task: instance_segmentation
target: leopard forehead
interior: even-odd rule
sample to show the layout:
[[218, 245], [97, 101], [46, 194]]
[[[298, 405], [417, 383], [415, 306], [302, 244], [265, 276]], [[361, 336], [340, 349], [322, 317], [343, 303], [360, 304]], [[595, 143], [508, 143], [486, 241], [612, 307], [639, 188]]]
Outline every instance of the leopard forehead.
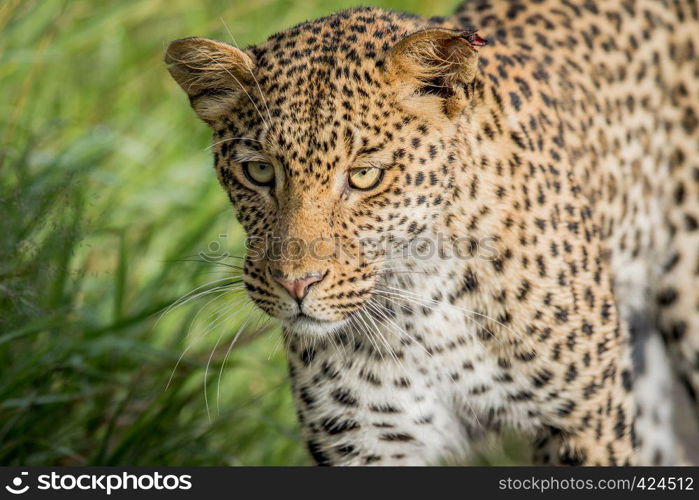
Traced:
[[[437, 25], [437, 19], [428, 21], [412, 15], [371, 8], [364, 8], [341, 12], [304, 23], [274, 35], [262, 44], [249, 48], [248, 52], [254, 61], [254, 81], [249, 84], [246, 92], [229, 105], [229, 109], [214, 126], [215, 140], [222, 141], [221, 156], [226, 156], [234, 149], [264, 149], [268, 155], [282, 163], [291, 173], [318, 174], [327, 182], [327, 172], [338, 166], [345, 156], [377, 152], [407, 130], [418, 129], [421, 136], [429, 127], [425, 120], [405, 112], [396, 105], [395, 90], [386, 79], [384, 67], [387, 52], [406, 35], [429, 26]], [[239, 139], [227, 141], [231, 136]]]

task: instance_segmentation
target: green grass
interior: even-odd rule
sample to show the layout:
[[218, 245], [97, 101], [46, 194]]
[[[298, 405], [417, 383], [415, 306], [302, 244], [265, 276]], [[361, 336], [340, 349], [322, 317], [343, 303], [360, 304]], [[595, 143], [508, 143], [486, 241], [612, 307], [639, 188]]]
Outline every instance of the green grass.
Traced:
[[[170, 79], [161, 61], [164, 47], [170, 40], [194, 34], [229, 40], [226, 24], [242, 46], [260, 42], [273, 32], [353, 3], [304, 0], [201, 1], [181, 0], [45, 1], [7, 0], [0, 4], [0, 249], [0, 465], [209, 465], [226, 464], [271, 465], [310, 463], [300, 441], [292, 407], [278, 331], [248, 328], [226, 360], [227, 347], [246, 316], [246, 307], [234, 312], [235, 293], [227, 294], [206, 306], [213, 294], [184, 305], [157, 322], [158, 312], [194, 288], [236, 272], [225, 266], [203, 263], [197, 254], [220, 248], [240, 256], [243, 236], [211, 169], [208, 132], [189, 109], [185, 96]], [[447, 14], [458, 0], [397, 0], [372, 2], [376, 5], [428, 15]]]

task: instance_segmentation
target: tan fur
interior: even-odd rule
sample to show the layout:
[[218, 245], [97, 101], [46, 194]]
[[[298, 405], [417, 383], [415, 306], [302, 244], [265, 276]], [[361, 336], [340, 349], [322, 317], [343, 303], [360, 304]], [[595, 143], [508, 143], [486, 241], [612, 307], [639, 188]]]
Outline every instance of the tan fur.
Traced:
[[[648, 401], [664, 401], [661, 394], [639, 399], [633, 392], [660, 386], [635, 380], [657, 370], [644, 370], [648, 340], [662, 334], [691, 396], [699, 390], [699, 268], [699, 8], [695, 0], [475, 1], [466, 3], [449, 19], [426, 19], [370, 8], [345, 11], [291, 28], [244, 52], [210, 41], [177, 42], [168, 58], [174, 78], [189, 93], [194, 109], [212, 126], [217, 174], [260, 258], [246, 258], [244, 279], [250, 296], [263, 311], [283, 321], [293, 390], [303, 436], [314, 459], [321, 464], [429, 464], [477, 441], [482, 434], [512, 427], [532, 437], [538, 464], [618, 465], [636, 462], [636, 448], [652, 446], [637, 455], [660, 465], [675, 462], [672, 453], [635, 434], [635, 419], [641, 414], [648, 434]], [[269, 250], [292, 238], [309, 245], [319, 240], [330, 257], [271, 258]], [[347, 179], [351, 168], [374, 165], [382, 170], [381, 182], [367, 191], [350, 188]], [[256, 186], [244, 173], [250, 157], [269, 164], [276, 172], [274, 185]], [[293, 298], [274, 276], [279, 273], [291, 280], [322, 274], [303, 298]], [[390, 253], [416, 243], [444, 245], [430, 257]], [[489, 45], [475, 50], [470, 26], [477, 26]], [[475, 258], [455, 258], [451, 246], [476, 248]], [[242, 92], [221, 68], [205, 59], [219, 60], [242, 85]], [[382, 250], [372, 254], [361, 243], [371, 238]]]

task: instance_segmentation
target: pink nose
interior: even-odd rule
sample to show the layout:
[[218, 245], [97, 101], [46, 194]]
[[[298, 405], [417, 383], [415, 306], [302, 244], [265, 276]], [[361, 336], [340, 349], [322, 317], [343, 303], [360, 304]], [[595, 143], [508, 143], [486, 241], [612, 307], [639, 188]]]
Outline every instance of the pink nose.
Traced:
[[270, 272], [274, 279], [288, 291], [291, 296], [299, 302], [306, 296], [310, 287], [324, 278], [326, 273], [324, 273], [317, 271], [311, 272], [297, 279], [290, 279], [281, 272], [282, 271], [274, 270]]

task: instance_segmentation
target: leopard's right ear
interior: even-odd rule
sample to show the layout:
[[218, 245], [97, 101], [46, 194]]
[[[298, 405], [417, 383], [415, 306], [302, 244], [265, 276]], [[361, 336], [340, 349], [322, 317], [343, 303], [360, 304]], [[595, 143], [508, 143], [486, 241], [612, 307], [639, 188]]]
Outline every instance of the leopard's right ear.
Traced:
[[193, 109], [202, 120], [211, 124], [224, 113], [230, 109], [231, 104], [245, 92], [245, 87], [254, 79], [253, 72], [255, 64], [249, 54], [237, 48], [222, 42], [198, 37], [191, 37], [170, 42], [165, 54], [165, 61], [172, 77], [188, 95]]

